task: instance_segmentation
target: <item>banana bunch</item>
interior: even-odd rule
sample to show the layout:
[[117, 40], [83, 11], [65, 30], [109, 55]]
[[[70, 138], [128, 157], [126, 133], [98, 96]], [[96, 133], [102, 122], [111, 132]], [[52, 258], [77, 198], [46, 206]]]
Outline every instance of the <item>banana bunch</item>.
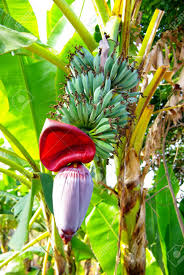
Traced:
[[130, 114], [127, 110], [129, 105], [137, 101], [138, 93], [128, 91], [138, 84], [138, 72], [127, 65], [128, 59], [122, 60], [122, 57], [117, 57], [114, 50], [107, 58], [103, 69], [101, 66], [101, 56], [100, 51], [95, 57], [83, 47], [82, 50], [77, 50], [76, 54], [72, 56], [70, 64], [71, 76], [68, 80], [65, 89], [65, 95], [56, 107], [56, 111], [55, 116], [64, 122], [76, 126], [88, 134], [95, 143], [96, 147], [96, 153], [101, 157], [107, 159], [113, 152], [118, 136], [119, 131], [124, 128], [130, 118]]
[[138, 84], [139, 80], [139, 75], [137, 70], [134, 70], [134, 63], [130, 66], [128, 63], [128, 59], [125, 59], [121, 56], [118, 57], [116, 53], [116, 46], [114, 46], [114, 50], [112, 52], [108, 57], [103, 68], [100, 66], [101, 62], [101, 51], [94, 57], [88, 50], [83, 47], [79, 50], [78, 48], [76, 54], [71, 56], [70, 64], [70, 68], [73, 76], [75, 77], [79, 74], [85, 71], [92, 70], [97, 74], [103, 72], [105, 78], [110, 77], [111, 81], [111, 88], [119, 88], [123, 90], [129, 90], [133, 88]]

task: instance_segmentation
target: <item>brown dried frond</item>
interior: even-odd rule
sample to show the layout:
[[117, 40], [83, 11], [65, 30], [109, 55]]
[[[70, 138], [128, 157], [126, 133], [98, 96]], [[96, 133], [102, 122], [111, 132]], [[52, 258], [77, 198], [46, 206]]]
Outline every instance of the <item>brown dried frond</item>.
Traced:
[[[148, 133], [145, 146], [143, 149], [142, 153], [144, 157], [143, 158], [146, 162], [149, 160], [150, 156], [154, 157], [156, 154], [157, 150], [159, 150], [161, 146], [161, 142], [165, 129], [166, 124], [168, 121], [173, 122], [174, 125], [177, 125], [182, 118], [183, 117], [184, 109], [184, 104], [182, 103], [184, 99], [184, 93], [182, 90], [178, 89], [177, 84], [174, 90], [173, 89], [173, 94], [165, 105], [163, 109], [166, 109], [166, 111], [163, 111], [159, 114], [150, 128]], [[167, 110], [167, 107], [174, 107], [172, 108], [171, 108]], [[174, 106], [179, 106], [180, 107], [176, 107]]]
[[142, 77], [146, 76], [149, 72], [155, 72], [159, 67], [163, 65], [168, 66], [168, 69], [164, 77], [166, 81], [170, 83], [170, 84], [174, 84], [172, 80], [173, 75], [181, 69], [184, 64], [184, 35], [178, 35], [181, 34], [181, 30], [177, 29], [173, 31], [167, 31], [163, 33], [161, 39], [159, 40], [158, 41], [150, 52], [145, 65], [142, 69]]

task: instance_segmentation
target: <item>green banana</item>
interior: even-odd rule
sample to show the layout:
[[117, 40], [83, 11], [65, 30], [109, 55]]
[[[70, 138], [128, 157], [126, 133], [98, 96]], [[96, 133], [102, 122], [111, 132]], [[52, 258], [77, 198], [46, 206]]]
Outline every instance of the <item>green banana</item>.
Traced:
[[105, 124], [109, 124], [109, 119], [107, 118], [102, 118], [99, 123], [98, 123], [94, 129], [95, 130], [99, 127]]
[[100, 133], [107, 132], [105, 131], [111, 130], [111, 128], [110, 124], [106, 124], [101, 126], [93, 133], [96, 135]]
[[95, 144], [106, 152], [110, 153], [114, 151], [114, 147], [113, 146], [109, 144], [104, 141], [100, 140], [96, 139], [98, 140], [95, 140]]
[[117, 94], [119, 95], [114, 95], [114, 96], [111, 101], [110, 104], [111, 105], [113, 105], [117, 103], [122, 101], [122, 99], [123, 99], [121, 94]]
[[106, 78], [108, 74], [110, 77], [110, 73], [114, 62], [114, 56], [112, 53], [107, 59], [104, 66], [104, 74]]
[[120, 108], [115, 110], [114, 112], [112, 109], [110, 113], [105, 116], [109, 117], [114, 117], [118, 116], [119, 117], [125, 114], [128, 115], [129, 114], [126, 110], [125, 108], [120, 107]]
[[131, 69], [128, 69], [125, 73], [122, 79], [121, 80], [118, 84], [118, 86], [120, 86], [121, 87], [127, 80], [128, 82], [128, 80], [132, 73], [133, 73]]
[[67, 120], [71, 123], [72, 122], [73, 124], [74, 121], [71, 115], [70, 114], [70, 113], [67, 108], [63, 106], [62, 108], [62, 112], [65, 117], [66, 119], [67, 117]]
[[93, 62], [93, 66], [96, 73], [100, 73], [100, 66], [101, 56], [99, 52], [94, 58]]
[[86, 67], [87, 68], [84, 63], [79, 57], [80, 56], [75, 55], [74, 54], [73, 61], [76, 65], [79, 65], [77, 66], [81, 68], [81, 69]]
[[75, 77], [71, 77], [69, 81], [71, 82], [74, 87], [75, 87], [75, 83], [76, 79]]
[[97, 112], [96, 116], [101, 115], [99, 114], [103, 112], [103, 111], [101, 102], [100, 100], [97, 104]]
[[83, 117], [85, 126], [87, 126], [88, 122], [88, 108], [87, 103], [84, 103], [82, 106]]
[[123, 88], [124, 89], [128, 89], [132, 88], [136, 86], [138, 82], [139, 81], [138, 76], [137, 70], [136, 70], [134, 71], [133, 71], [129, 78], [128, 78], [126, 82], [126, 78], [121, 85], [121, 83], [119, 83], [119, 86]]
[[124, 76], [124, 74], [128, 71], [127, 64], [126, 60], [125, 59], [121, 65], [118, 70], [117, 75], [112, 84], [114, 86], [119, 83]]
[[94, 140], [96, 147], [96, 154], [104, 159], [108, 159], [109, 157], [109, 152], [105, 152], [102, 148], [101, 150], [101, 147], [97, 145], [95, 141]]
[[87, 61], [88, 63], [92, 70], [93, 70], [94, 66], [93, 68], [93, 62], [94, 58], [92, 54], [86, 49], [83, 47], [82, 46], [82, 50], [84, 54], [84, 58], [86, 59], [86, 63]]
[[79, 74], [78, 73], [72, 64], [70, 64], [70, 70], [73, 76], [75, 77]]
[[67, 81], [67, 87], [71, 95], [72, 93], [74, 96], [75, 92], [75, 87], [71, 81]]
[[97, 125], [104, 116], [104, 112], [102, 112], [96, 117], [95, 121], [95, 125]]
[[81, 77], [79, 76], [78, 75], [75, 79], [75, 87], [78, 94], [81, 95], [82, 91], [84, 90]]
[[89, 88], [89, 93], [91, 97], [93, 94], [93, 84], [94, 76], [92, 71], [88, 71], [88, 75], [86, 76], [88, 76]]
[[89, 120], [89, 121], [91, 125], [94, 121], [96, 117], [97, 111], [97, 107], [98, 106], [94, 105], [90, 115]]
[[123, 118], [119, 120], [118, 125], [122, 127], [123, 127], [127, 124], [128, 120], [124, 118]]
[[109, 105], [111, 100], [113, 96], [112, 90], [111, 90], [104, 96], [102, 105], [102, 109], [104, 109]]
[[82, 83], [84, 88], [84, 91], [87, 97], [88, 99], [90, 95], [89, 92], [89, 82], [87, 74], [83, 75], [85, 74], [81, 74]]
[[79, 120], [81, 123], [82, 125], [84, 122], [83, 113], [82, 109], [82, 105], [80, 102], [77, 106], [77, 109]]
[[100, 86], [96, 88], [94, 92], [93, 100], [94, 104], [97, 104], [99, 101], [103, 93], [103, 91], [101, 87], [102, 86]]
[[120, 64], [120, 58], [121, 57], [117, 58], [113, 65], [110, 73], [110, 78], [112, 82], [115, 78], [117, 74]]
[[110, 77], [108, 77], [105, 79], [104, 92], [104, 96], [111, 88], [111, 81]]
[[76, 70], [79, 74], [80, 73], [82, 72], [82, 70], [79, 58], [78, 58], [75, 54], [70, 62], [70, 68], [71, 66], [74, 71]]
[[93, 136], [96, 138], [101, 139], [114, 139], [116, 135], [114, 133], [110, 132], [104, 132], [103, 134], [97, 136]]
[[103, 84], [104, 80], [104, 76], [103, 73], [100, 73], [96, 75], [93, 79], [93, 92], [94, 94], [95, 89]]
[[81, 53], [79, 50], [77, 53], [77, 57], [79, 58], [81, 65], [82, 63], [81, 68], [83, 67], [84, 70], [87, 70], [89, 66], [89, 63], [88, 65], [89, 62], [88, 63], [84, 56], [84, 53]]
[[125, 105], [120, 102], [117, 103], [113, 105], [115, 106], [112, 108], [112, 112], [114, 112], [120, 109], [123, 110], [123, 109], [126, 110], [126, 105]]
[[76, 106], [75, 102], [73, 97], [71, 97], [70, 100], [70, 107], [71, 115], [74, 119], [75, 121], [79, 121], [79, 118]]

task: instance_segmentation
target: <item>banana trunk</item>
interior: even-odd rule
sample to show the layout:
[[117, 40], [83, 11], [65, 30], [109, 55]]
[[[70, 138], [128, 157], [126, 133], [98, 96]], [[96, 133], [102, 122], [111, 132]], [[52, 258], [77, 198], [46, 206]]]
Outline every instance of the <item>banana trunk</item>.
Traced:
[[124, 167], [121, 171], [120, 178], [119, 176], [120, 194], [120, 243], [121, 261], [123, 268], [122, 274], [133, 275], [133, 274], [140, 275], [145, 274], [146, 250], [145, 218], [145, 193], [142, 188], [141, 181], [140, 164], [139, 159], [134, 149], [127, 151], [125, 157], [125, 162]]

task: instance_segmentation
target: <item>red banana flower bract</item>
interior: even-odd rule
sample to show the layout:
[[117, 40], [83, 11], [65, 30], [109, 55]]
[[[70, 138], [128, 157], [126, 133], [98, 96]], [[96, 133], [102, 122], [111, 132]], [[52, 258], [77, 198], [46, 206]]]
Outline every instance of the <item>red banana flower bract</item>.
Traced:
[[41, 133], [39, 143], [40, 155], [40, 159], [46, 168], [49, 170], [56, 172], [70, 163], [79, 162], [83, 163], [87, 163], [93, 160], [96, 150], [95, 144], [94, 143], [89, 136], [82, 131], [78, 128], [74, 126], [49, 119], [46, 119], [43, 129]]

